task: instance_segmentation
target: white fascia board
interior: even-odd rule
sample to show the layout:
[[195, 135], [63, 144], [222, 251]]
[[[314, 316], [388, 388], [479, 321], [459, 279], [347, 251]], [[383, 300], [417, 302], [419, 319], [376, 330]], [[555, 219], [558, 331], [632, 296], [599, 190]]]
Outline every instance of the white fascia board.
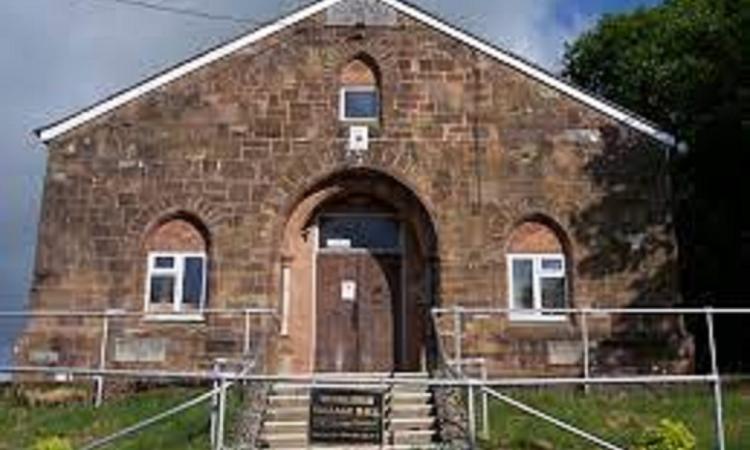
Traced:
[[85, 123], [111, 111], [141, 96], [235, 52], [329, 8], [344, 0], [322, 0], [313, 4], [254, 31], [174, 68], [156, 77], [146, 81], [107, 100], [48, 127], [38, 130], [37, 134], [43, 142], [47, 142]]
[[415, 7], [398, 0], [379, 0], [404, 14], [462, 42], [508, 65], [554, 89], [559, 91], [628, 126], [643, 133], [664, 144], [671, 147], [676, 145], [676, 141], [673, 136], [647, 121], [608, 102], [594, 96], [517, 57], [452, 26], [433, 16]]

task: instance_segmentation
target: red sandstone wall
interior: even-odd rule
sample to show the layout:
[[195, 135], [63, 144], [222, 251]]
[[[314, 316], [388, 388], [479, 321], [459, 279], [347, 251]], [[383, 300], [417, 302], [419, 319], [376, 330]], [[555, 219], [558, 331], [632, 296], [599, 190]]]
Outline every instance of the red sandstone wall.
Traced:
[[[282, 231], [292, 208], [314, 181], [352, 166], [345, 151], [347, 129], [338, 122], [338, 92], [341, 69], [357, 54], [364, 52], [380, 65], [383, 108], [381, 122], [374, 130], [373, 146], [359, 165], [392, 175], [412, 189], [432, 215], [438, 235], [439, 299], [442, 305], [507, 306], [505, 255], [513, 229], [526, 218], [541, 215], [556, 223], [569, 244], [574, 306], [672, 303], [675, 299], [673, 236], [665, 224], [667, 210], [663, 151], [599, 114], [452, 39], [402, 17], [397, 28], [325, 27], [317, 16], [186, 77], [59, 138], [50, 145], [32, 298], [34, 309], [142, 309], [145, 265], [143, 241], [151, 224], [170, 212], [187, 211], [203, 221], [211, 237], [210, 307], [274, 306], [278, 305]], [[514, 336], [549, 336], [564, 343], [577, 337], [577, 323], [527, 329], [499, 320], [468, 325], [470, 354], [494, 358], [494, 369], [549, 368], [549, 346], [541, 342], [524, 349], [512, 343]], [[68, 339], [89, 331], [32, 324], [25, 338], [26, 348], [43, 348], [58, 331]], [[229, 327], [220, 341], [238, 345], [237, 327]], [[159, 325], [139, 324], [142, 333], [159, 332]], [[205, 329], [194, 344], [206, 353]], [[173, 325], [173, 334], [192, 327]], [[604, 334], [611, 332], [611, 323], [601, 324]]]

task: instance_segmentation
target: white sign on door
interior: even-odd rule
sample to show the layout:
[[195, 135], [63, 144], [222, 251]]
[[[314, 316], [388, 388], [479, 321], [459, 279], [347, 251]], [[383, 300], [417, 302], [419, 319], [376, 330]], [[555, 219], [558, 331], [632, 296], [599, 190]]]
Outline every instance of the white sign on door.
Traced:
[[346, 280], [341, 282], [341, 297], [343, 301], [355, 301], [356, 297], [357, 283], [351, 280]]

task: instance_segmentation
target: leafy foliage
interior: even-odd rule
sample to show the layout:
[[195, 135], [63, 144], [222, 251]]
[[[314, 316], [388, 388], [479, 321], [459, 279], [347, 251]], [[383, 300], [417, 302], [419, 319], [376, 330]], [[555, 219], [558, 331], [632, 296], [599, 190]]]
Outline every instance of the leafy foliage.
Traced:
[[598, 94], [629, 107], [675, 132], [690, 143], [696, 143], [696, 134], [702, 126], [719, 118], [724, 107], [731, 109], [739, 83], [742, 50], [740, 37], [739, 2], [732, 0], [668, 0], [663, 5], [650, 9], [640, 9], [625, 15], [605, 16], [595, 29], [585, 34], [567, 49], [565, 57], [565, 74], [573, 80]]
[[[620, 104], [656, 122], [663, 128], [671, 132], [691, 150], [685, 154], [671, 151], [674, 195], [673, 213], [679, 246], [683, 295], [689, 302], [727, 307], [746, 306], [750, 293], [744, 268], [750, 266], [750, 209], [742, 206], [739, 193], [748, 191], [744, 173], [750, 165], [750, 120], [743, 120], [743, 105], [747, 105], [748, 86], [743, 84], [747, 71], [742, 62], [750, 52], [750, 0], [666, 0], [662, 5], [604, 17], [595, 27], [568, 46], [564, 60], [566, 77], [595, 93]], [[737, 332], [748, 333], [747, 328], [724, 317], [718, 327], [720, 337], [724, 366], [739, 369], [750, 367], [750, 360], [734, 342], [738, 342]], [[700, 340], [706, 334], [698, 323], [693, 330]]]
[[638, 443], [635, 450], [695, 450], [696, 446], [696, 438], [682, 422], [675, 422], [668, 419], [662, 419], [657, 427], [653, 427], [648, 429]]
[[57, 437], [52, 437], [50, 438], [43, 438], [38, 440], [33, 446], [33, 450], [72, 450], [72, 446], [68, 440]]

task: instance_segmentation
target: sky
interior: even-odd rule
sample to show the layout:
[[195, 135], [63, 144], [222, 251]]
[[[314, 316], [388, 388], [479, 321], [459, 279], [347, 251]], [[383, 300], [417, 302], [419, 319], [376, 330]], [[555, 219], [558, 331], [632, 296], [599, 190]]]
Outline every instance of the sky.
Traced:
[[[0, 310], [18, 310], [25, 304], [31, 275], [46, 157], [44, 146], [31, 134], [32, 130], [92, 104], [165, 68], [238, 35], [244, 31], [297, 7], [302, 2], [293, 0], [143, 0], [150, 3], [172, 7], [196, 9], [210, 14], [248, 19], [244, 22], [233, 20], [213, 20], [157, 11], [112, 0], [3, 0], [0, 9], [0, 182]], [[618, 12], [655, 4], [660, 0], [410, 0], [415, 4], [553, 71], [559, 70], [564, 44], [592, 26], [602, 14]], [[0, 320], [0, 354], [8, 331], [11, 327]]]

